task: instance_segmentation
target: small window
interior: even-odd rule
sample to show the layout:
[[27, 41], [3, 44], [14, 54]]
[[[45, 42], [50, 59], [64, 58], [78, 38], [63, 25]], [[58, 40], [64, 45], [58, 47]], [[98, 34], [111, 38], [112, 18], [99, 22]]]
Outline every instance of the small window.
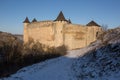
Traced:
[[99, 32], [96, 32], [96, 37], [98, 37]]

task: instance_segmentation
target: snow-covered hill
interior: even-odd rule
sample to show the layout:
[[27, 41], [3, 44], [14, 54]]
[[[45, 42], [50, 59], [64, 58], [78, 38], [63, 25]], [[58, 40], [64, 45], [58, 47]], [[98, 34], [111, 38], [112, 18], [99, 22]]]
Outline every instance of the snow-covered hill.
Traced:
[[102, 47], [101, 48], [87, 54], [83, 57], [79, 58], [75, 61], [73, 65], [74, 65], [74, 68], [73, 69], [76, 77], [81, 80], [120, 80], [120, 43], [116, 43], [118, 44], [112, 44]]
[[103, 33], [104, 34], [101, 34], [97, 41], [93, 43], [88, 47], [90, 47], [94, 46], [93, 51], [91, 51], [87, 53], [82, 57], [80, 57], [75, 61], [74, 62], [74, 66], [73, 70], [75, 74], [75, 75], [78, 79], [79, 80], [120, 80], [120, 28], [115, 28], [117, 29], [109, 30], [108, 31]]
[[14, 74], [7, 78], [0, 79], [1, 80], [120, 80], [120, 28], [117, 28], [117, 29], [106, 31], [108, 32], [103, 33], [101, 37], [95, 42], [91, 44], [91, 45], [85, 48], [77, 50], [68, 51], [68, 54], [65, 56], [49, 60], [30, 66], [24, 68], [20, 70], [15, 74]]
[[[20, 70], [15, 74], [14, 74], [7, 78], [4, 78], [4, 80], [76, 80], [74, 74], [75, 74], [73, 70], [72, 70], [73, 68], [73, 64], [79, 56], [81, 56], [86, 52], [92, 49], [90, 48], [82, 48], [84, 49], [70, 51], [67, 53], [70, 53], [65, 56], [49, 60], [48, 60], [44, 62], [32, 65], [33, 66], [26, 67]], [[83, 54], [80, 54], [81, 53]]]

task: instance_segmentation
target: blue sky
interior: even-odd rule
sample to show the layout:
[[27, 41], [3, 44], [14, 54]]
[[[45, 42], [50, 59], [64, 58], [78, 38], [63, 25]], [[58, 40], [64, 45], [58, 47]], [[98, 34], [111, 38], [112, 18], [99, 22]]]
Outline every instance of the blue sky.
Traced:
[[54, 20], [58, 15], [60, 11], [63, 11], [64, 14], [67, 19], [71, 18], [72, 23], [78, 24], [82, 24], [84, 25], [91, 21], [92, 20], [96, 21], [98, 24], [103, 25], [108, 25], [110, 29], [118, 26], [120, 26], [120, 0], [0, 0], [0, 31], [9, 32], [15, 34], [22, 34], [23, 32], [23, 22], [26, 16], [30, 19], [30, 21], [34, 18], [35, 18], [39, 21], [46, 20]]

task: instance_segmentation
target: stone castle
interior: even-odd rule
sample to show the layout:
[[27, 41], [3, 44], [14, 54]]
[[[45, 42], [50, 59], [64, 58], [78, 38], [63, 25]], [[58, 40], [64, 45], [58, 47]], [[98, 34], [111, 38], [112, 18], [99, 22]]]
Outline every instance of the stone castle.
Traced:
[[53, 47], [57, 47], [63, 45], [67, 46], [69, 50], [80, 48], [88, 46], [91, 42], [95, 41], [97, 36], [102, 30], [102, 29], [96, 22], [92, 21], [90, 22], [86, 25], [84, 25], [72, 24], [70, 19], [68, 20], [65, 18], [62, 12], [63, 11], [61, 11], [58, 16], [54, 21], [50, 20], [51, 21], [38, 21], [34, 18], [32, 22], [31, 23], [27, 17], [26, 18], [24, 22], [23, 21], [24, 25], [24, 43], [28, 42], [31, 39], [35, 40], [33, 41], [38, 41], [43, 44], [47, 46]]

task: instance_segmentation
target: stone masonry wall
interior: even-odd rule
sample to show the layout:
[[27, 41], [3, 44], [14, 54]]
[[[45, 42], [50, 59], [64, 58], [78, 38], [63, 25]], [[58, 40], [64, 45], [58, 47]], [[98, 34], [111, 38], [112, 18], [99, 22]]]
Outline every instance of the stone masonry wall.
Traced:
[[[53, 27], [54, 29], [54, 24], [50, 22], [41, 22], [37, 23], [39, 22], [33, 22], [35, 23], [28, 24], [27, 29], [26, 27], [26, 31], [28, 35], [28, 40], [31, 39], [35, 40], [33, 41], [38, 41], [43, 44], [51, 46], [54, 46], [54, 37], [55, 39], [54, 31]], [[24, 40], [24, 41], [28, 42], [25, 40]], [[26, 35], [25, 33], [24, 36]]]
[[86, 47], [87, 46], [92, 42], [96, 40], [96, 33], [102, 30], [101, 29], [101, 28], [97, 26], [87, 26], [72, 24], [70, 24], [64, 21], [55, 21], [57, 22], [49, 21], [43, 21], [41, 22], [36, 22], [28, 24], [24, 24], [24, 42], [26, 42], [30, 39], [32, 38], [35, 41], [39, 41], [39, 42], [48, 46], [52, 46], [57, 47], [62, 45], [66, 45], [67, 46], [69, 50], [80, 48]]

